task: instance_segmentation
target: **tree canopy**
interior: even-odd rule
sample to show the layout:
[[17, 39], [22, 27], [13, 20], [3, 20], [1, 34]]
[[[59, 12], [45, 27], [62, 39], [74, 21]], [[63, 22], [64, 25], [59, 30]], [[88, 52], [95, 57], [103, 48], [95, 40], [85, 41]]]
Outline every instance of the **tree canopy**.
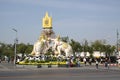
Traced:
[[[73, 39], [69, 39], [69, 37], [62, 37], [61, 39], [65, 42], [69, 43], [72, 47], [74, 53], [77, 52], [90, 52], [91, 55], [93, 52], [93, 51], [97, 51], [104, 52], [106, 53], [106, 57], [107, 56], [113, 55], [111, 54], [115, 51], [116, 47], [113, 45], [107, 44], [104, 42], [100, 40], [97, 40], [93, 42], [89, 43], [88, 42], [87, 40], [83, 41], [85, 42], [81, 44], [80, 42], [76, 41]], [[0, 56], [5, 56], [5, 55], [9, 56], [13, 56], [14, 54], [14, 44], [9, 44], [1, 43], [0, 41]], [[19, 43], [21, 44], [17, 44], [17, 53], [22, 53], [23, 55], [26, 54], [30, 54], [32, 51], [33, 45], [32, 45], [28, 43], [29, 44]]]

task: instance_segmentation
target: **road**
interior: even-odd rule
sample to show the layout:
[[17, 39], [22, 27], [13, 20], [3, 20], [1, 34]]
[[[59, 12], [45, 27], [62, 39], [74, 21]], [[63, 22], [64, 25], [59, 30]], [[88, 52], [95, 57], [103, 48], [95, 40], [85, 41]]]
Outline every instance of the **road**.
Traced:
[[117, 68], [113, 68], [111, 67], [110, 69], [106, 69], [103, 67], [99, 67], [99, 69], [97, 69], [93, 66], [82, 66], [84, 67], [76, 68], [39, 68], [35, 69], [27, 68], [28, 69], [24, 68], [17, 69], [11, 68], [6, 69], [8, 68], [3, 69], [5, 70], [0, 70], [0, 80], [120, 80], [120, 70]]

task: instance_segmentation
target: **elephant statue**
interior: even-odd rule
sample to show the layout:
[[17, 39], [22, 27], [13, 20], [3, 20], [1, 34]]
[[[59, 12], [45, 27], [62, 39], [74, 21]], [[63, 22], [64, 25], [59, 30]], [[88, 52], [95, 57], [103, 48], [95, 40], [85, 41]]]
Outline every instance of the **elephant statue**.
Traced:
[[45, 35], [41, 35], [36, 43], [34, 44], [33, 49], [30, 55], [38, 57], [39, 56], [42, 54], [45, 54], [47, 50], [48, 45], [47, 42]]
[[55, 40], [54, 38], [54, 43], [53, 50], [56, 51], [57, 49], [58, 53], [58, 57], [59, 56], [63, 55], [61, 53], [62, 50], [65, 54], [65, 57], [69, 57], [73, 56], [73, 51], [71, 45], [67, 43], [60, 40], [60, 36], [58, 36]]

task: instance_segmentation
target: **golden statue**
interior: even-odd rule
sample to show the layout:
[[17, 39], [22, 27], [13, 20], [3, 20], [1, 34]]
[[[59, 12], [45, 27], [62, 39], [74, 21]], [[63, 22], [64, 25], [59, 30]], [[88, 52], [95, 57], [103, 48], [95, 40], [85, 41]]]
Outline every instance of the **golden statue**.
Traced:
[[44, 18], [43, 17], [43, 22], [42, 23], [43, 29], [52, 29], [52, 17], [49, 17], [47, 11], [46, 14]]

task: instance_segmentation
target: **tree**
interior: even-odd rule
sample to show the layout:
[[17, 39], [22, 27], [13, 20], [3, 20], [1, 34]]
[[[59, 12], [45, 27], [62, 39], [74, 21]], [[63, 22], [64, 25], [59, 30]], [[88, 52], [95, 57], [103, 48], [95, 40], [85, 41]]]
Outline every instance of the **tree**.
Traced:
[[24, 43], [23, 43], [19, 43], [21, 44], [17, 44], [17, 53], [22, 53], [23, 57], [25, 52], [26, 51], [27, 47]]
[[30, 54], [31, 53], [33, 49], [33, 45], [28, 44], [26, 45], [27, 47], [25, 51], [25, 53]]
[[96, 41], [91, 44], [93, 45], [91, 45], [94, 51], [95, 51], [105, 52], [106, 57], [110, 57], [115, 50], [115, 46], [109, 45], [110, 44], [106, 45], [105, 44], [105, 43], [100, 40], [96, 40]]
[[0, 56], [5, 56], [5, 55], [9, 57], [14, 55], [14, 53], [13, 49], [14, 49], [12, 44], [8, 44], [0, 43]]
[[81, 47], [83, 47], [82, 51], [87, 52], [89, 51], [88, 41], [86, 40], [85, 39], [83, 46]]
[[61, 40], [68, 43], [69, 41], [69, 37], [68, 36], [66, 37], [61, 37]]
[[100, 40], [96, 40], [96, 41], [91, 44], [93, 45], [91, 45], [94, 51], [106, 52], [107, 48], [106, 50], [107, 46], [108, 45], [104, 44], [106, 43]]
[[115, 46], [107, 45], [106, 44], [105, 49], [106, 57], [110, 57], [115, 50]]
[[71, 38], [70, 44], [72, 47], [74, 53], [77, 52], [81, 52], [82, 51], [82, 47], [80, 43], [72, 39]]

